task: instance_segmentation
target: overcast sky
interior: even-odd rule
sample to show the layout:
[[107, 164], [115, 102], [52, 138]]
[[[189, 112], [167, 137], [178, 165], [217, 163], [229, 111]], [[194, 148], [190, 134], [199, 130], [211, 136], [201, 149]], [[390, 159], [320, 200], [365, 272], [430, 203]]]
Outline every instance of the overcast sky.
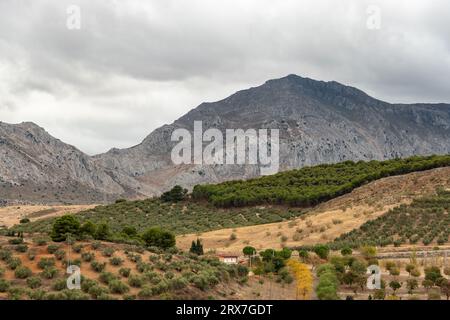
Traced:
[[[450, 102], [450, 0], [389, 0], [383, 1], [341, 0], [282, 0], [159, 0], [149, 1], [69, 0], [0, 0], [0, 121], [15, 123], [32, 120], [58, 138], [90, 154], [104, 152], [113, 147], [129, 147], [138, 143], [155, 128], [173, 121], [202, 102], [222, 99], [238, 90], [262, 84], [269, 79], [282, 77], [292, 73], [320, 80], [333, 80], [358, 87], [374, 97], [391, 102]], [[67, 29], [68, 8], [72, 4], [80, 6], [81, 29]], [[367, 22], [375, 11], [367, 11], [369, 5], [376, 5], [381, 11], [380, 29], [368, 29]]]

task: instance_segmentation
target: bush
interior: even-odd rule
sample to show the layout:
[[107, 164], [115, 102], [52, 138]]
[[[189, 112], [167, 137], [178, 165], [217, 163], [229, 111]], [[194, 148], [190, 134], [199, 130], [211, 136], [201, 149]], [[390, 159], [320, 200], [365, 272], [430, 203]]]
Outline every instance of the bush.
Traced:
[[161, 200], [165, 202], [176, 202], [184, 200], [188, 191], [187, 189], [183, 189], [180, 185], [175, 185], [171, 190], [166, 192], [161, 195]]
[[325, 261], [328, 257], [330, 249], [329, 248], [327, 245], [319, 244], [314, 247], [314, 251], [321, 259], [325, 259]]
[[123, 294], [129, 291], [129, 287], [123, 283], [119, 280], [114, 280], [109, 283], [109, 288], [111, 292], [112, 293], [119, 294]]
[[74, 244], [72, 247], [73, 251], [77, 253], [80, 253], [82, 251], [83, 247], [83, 245], [81, 244]]
[[7, 241], [9, 242], [9, 243], [13, 245], [18, 245], [23, 243], [23, 241], [24, 243], [23, 238], [14, 238]]
[[96, 250], [100, 248], [101, 244], [101, 242], [99, 241], [93, 241], [91, 244], [92, 249]]
[[123, 259], [122, 259], [118, 257], [114, 257], [110, 259], [109, 260], [111, 265], [115, 266], [119, 266], [123, 264]]
[[114, 254], [115, 250], [114, 248], [110, 247], [106, 247], [102, 252], [103, 256], [107, 257], [111, 257]]
[[144, 279], [140, 276], [134, 275], [130, 275], [128, 278], [128, 284], [132, 287], [138, 288], [142, 287], [143, 283], [144, 283]]
[[96, 261], [92, 261], [91, 264], [92, 269], [97, 272], [101, 272], [105, 269], [106, 265], [106, 263], [101, 263]]
[[75, 236], [79, 235], [80, 231], [80, 224], [77, 218], [72, 215], [65, 215], [58, 218], [54, 221], [50, 235], [53, 241], [57, 242], [61, 242], [66, 240], [68, 234]]
[[188, 280], [183, 277], [178, 277], [170, 280], [169, 280], [168, 284], [170, 289], [173, 290], [180, 290], [184, 288], [188, 285]]
[[138, 292], [138, 297], [143, 298], [148, 298], [152, 296], [153, 296], [153, 291], [151, 287], [145, 286]]
[[[107, 299], [104, 299], [105, 295], [109, 294], [109, 290], [99, 285], [93, 285], [87, 290], [89, 295], [94, 299], [99, 299], [105, 300]], [[103, 299], [102, 298], [103, 296]]]
[[15, 249], [17, 252], [21, 252], [22, 253], [27, 252], [28, 248], [29, 247], [25, 244], [20, 244], [16, 246]]
[[5, 292], [10, 288], [10, 282], [4, 279], [0, 279], [0, 292], [4, 293]]
[[36, 250], [34, 249], [32, 249], [28, 251], [27, 254], [28, 259], [31, 261], [35, 260], [36, 254]]
[[61, 291], [67, 288], [67, 279], [63, 278], [61, 279], [57, 279], [52, 285], [52, 289], [56, 291]]
[[1, 249], [0, 252], [0, 260], [7, 261], [12, 257], [12, 252], [10, 250], [6, 249]]
[[58, 250], [54, 253], [54, 254], [58, 261], [59, 260], [63, 260], [66, 256], [66, 252], [64, 250], [60, 249]]
[[163, 229], [157, 228], [150, 228], [145, 231], [141, 236], [147, 246], [157, 246], [155, 247], [166, 249], [175, 246], [176, 240], [175, 242], [175, 237], [173, 233], [166, 231], [161, 230]]
[[112, 281], [117, 279], [115, 275], [110, 272], [102, 272], [100, 275], [99, 280], [105, 284], [109, 284]]
[[47, 249], [48, 253], [53, 254], [60, 248], [60, 246], [55, 244], [51, 244], [47, 246]]
[[22, 261], [20, 259], [16, 257], [11, 257], [7, 262], [8, 267], [12, 270], [16, 270], [15, 269], [22, 265]]
[[158, 295], [163, 293], [167, 291], [168, 291], [169, 288], [167, 283], [163, 281], [162, 281], [153, 287], [152, 288], [152, 294], [154, 295]]
[[30, 219], [28, 218], [23, 218], [19, 220], [20, 224], [25, 224], [30, 222]]
[[129, 268], [120, 268], [119, 270], [119, 274], [124, 277], [129, 277], [130, 273], [131, 273], [131, 269]]
[[41, 272], [41, 276], [47, 279], [52, 279], [59, 273], [58, 269], [52, 266], [48, 267], [45, 267], [43, 271]]
[[55, 266], [55, 259], [53, 258], [41, 258], [38, 263], [38, 267], [41, 269], [44, 269], [48, 267], [52, 267]]
[[41, 286], [42, 282], [40, 278], [36, 277], [31, 277], [27, 279], [27, 284], [29, 288], [34, 289], [35, 289]]
[[83, 252], [81, 255], [81, 259], [86, 262], [90, 262], [95, 258], [95, 254], [91, 252]]
[[15, 269], [15, 277], [19, 279], [25, 279], [31, 276], [32, 274], [32, 272], [28, 267], [20, 266]]
[[109, 225], [105, 223], [101, 223], [97, 225], [96, 231], [94, 237], [95, 239], [100, 240], [107, 240], [110, 235], [110, 232]]

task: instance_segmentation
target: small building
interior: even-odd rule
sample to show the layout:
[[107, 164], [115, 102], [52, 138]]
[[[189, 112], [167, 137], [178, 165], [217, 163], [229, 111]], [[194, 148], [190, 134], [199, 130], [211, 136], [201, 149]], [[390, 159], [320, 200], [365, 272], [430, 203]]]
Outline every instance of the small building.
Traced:
[[221, 253], [216, 255], [218, 256], [220, 261], [226, 264], [238, 264], [239, 260], [239, 256], [238, 254], [228, 253]]

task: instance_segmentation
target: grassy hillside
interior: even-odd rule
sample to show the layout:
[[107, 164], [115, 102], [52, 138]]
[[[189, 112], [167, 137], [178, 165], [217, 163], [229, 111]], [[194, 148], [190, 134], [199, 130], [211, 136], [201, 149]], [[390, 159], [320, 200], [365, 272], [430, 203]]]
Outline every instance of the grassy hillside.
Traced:
[[[74, 244], [46, 242], [45, 238], [28, 239], [0, 237], [0, 299], [16, 300], [20, 299], [41, 300], [77, 300], [96, 299], [100, 300], [121, 299], [188, 299], [227, 298], [247, 280], [247, 268], [240, 266], [231, 266], [221, 263], [217, 258], [210, 256], [198, 256], [180, 252], [174, 248], [164, 252], [160, 251], [149, 252], [142, 247], [114, 244], [95, 241], [74, 242]], [[81, 276], [81, 290], [68, 290], [66, 286], [66, 268], [69, 263], [80, 266]]]
[[363, 245], [374, 245], [379, 246], [409, 244], [421, 244], [425, 245], [434, 244], [443, 244], [449, 242], [450, 228], [450, 192], [446, 191], [439, 191], [437, 196], [423, 198], [415, 200], [411, 205], [402, 205], [391, 210], [377, 219], [371, 220], [365, 223], [359, 228], [347, 233], [343, 234], [330, 245], [335, 248], [340, 248], [345, 246], [356, 247]]
[[233, 181], [212, 185], [198, 185], [193, 188], [193, 198], [199, 200], [206, 200], [218, 207], [238, 207], [265, 204], [285, 204], [293, 206], [311, 206], [347, 193], [364, 184], [384, 177], [404, 174], [417, 171], [421, 171], [444, 166], [450, 166], [450, 155], [445, 156], [413, 157], [406, 159], [397, 159], [385, 161], [356, 162], [348, 161], [336, 164], [330, 164], [304, 168], [280, 173], [271, 176], [267, 176], [245, 181]]
[[[172, 203], [163, 202], [157, 199], [149, 199], [137, 201], [126, 201], [105, 206], [101, 206], [76, 214], [81, 222], [89, 220], [95, 223], [107, 223], [113, 233], [119, 233], [127, 226], [134, 226], [140, 233], [149, 227], [158, 226], [177, 234], [195, 233], [226, 228], [279, 222], [296, 217], [302, 214], [302, 210], [294, 208], [287, 210], [283, 208], [240, 208], [228, 210], [224, 209], [219, 209], [205, 203], [194, 203], [187, 201]], [[50, 231], [54, 218], [51, 218], [14, 226], [12, 230], [18, 231], [46, 233]]]

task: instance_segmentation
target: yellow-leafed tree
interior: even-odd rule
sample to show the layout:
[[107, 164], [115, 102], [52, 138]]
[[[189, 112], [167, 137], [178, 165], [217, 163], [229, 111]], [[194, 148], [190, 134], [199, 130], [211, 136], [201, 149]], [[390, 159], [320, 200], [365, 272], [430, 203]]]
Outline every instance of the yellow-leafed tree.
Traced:
[[307, 265], [295, 260], [291, 259], [287, 263], [287, 264], [294, 276], [296, 280], [296, 297], [304, 300], [308, 300], [313, 289], [313, 278], [312, 274]]

